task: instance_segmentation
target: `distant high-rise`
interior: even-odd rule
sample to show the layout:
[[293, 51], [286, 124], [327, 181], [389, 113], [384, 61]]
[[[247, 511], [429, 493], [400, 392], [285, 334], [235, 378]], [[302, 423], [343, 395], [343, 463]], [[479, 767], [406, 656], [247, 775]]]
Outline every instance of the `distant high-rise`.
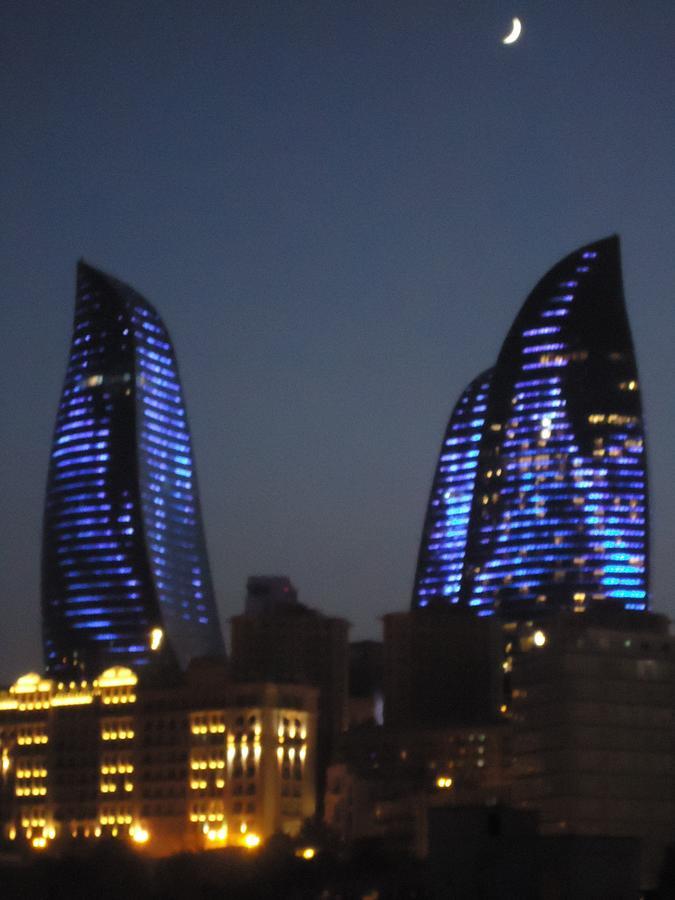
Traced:
[[526, 616], [552, 607], [583, 610], [596, 603], [639, 611], [648, 607], [647, 547], [648, 531], [646, 465], [643, 422], [636, 364], [623, 296], [618, 238], [612, 237], [575, 251], [555, 266], [532, 290], [507, 336], [494, 369], [471, 384], [452, 413], [432, 489], [421, 546], [413, 596], [413, 608], [458, 603], [475, 608], [479, 615], [491, 615], [499, 608], [505, 615]]
[[167, 330], [154, 308], [133, 289], [81, 262], [78, 267], [74, 327], [66, 378], [58, 410], [49, 470], [43, 536], [42, 613], [45, 664], [49, 674], [95, 674], [111, 664], [144, 665], [154, 654], [185, 666], [192, 657], [224, 654], [205, 545], [190, 436], [175, 356]]

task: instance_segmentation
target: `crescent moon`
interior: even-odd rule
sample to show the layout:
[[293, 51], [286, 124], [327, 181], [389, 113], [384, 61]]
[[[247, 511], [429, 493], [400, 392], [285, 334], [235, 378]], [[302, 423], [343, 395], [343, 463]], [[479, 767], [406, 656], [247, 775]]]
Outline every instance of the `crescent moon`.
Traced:
[[522, 24], [519, 18], [514, 17], [512, 21], [512, 29], [510, 33], [502, 39], [502, 44], [509, 45], [515, 43], [520, 37], [522, 29]]

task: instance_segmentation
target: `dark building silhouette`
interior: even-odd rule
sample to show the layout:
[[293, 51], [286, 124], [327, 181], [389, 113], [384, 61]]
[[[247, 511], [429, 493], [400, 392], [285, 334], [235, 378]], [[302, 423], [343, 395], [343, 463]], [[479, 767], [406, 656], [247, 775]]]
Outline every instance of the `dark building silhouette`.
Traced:
[[142, 666], [154, 655], [185, 666], [192, 657], [224, 654], [204, 539], [192, 448], [176, 360], [168, 332], [154, 308], [133, 289], [81, 262], [78, 267], [74, 328], [66, 376], [58, 411], [50, 460], [43, 534], [42, 613], [45, 664], [48, 673], [65, 677], [97, 673], [110, 664]]
[[629, 837], [603, 836], [543, 836], [537, 832], [537, 818], [535, 814], [501, 805], [489, 806], [436, 807], [429, 810], [429, 831], [428, 884], [433, 896], [498, 900], [516, 897], [520, 900], [633, 900], [639, 896], [639, 842]]
[[297, 591], [287, 576], [250, 576], [247, 581], [247, 587], [245, 607], [246, 614], [257, 615], [279, 611], [287, 607], [296, 605], [298, 601]]
[[389, 727], [439, 727], [464, 724], [495, 723], [504, 715], [502, 633], [498, 620], [491, 618], [478, 618], [464, 608], [439, 608], [384, 615], [384, 722]]
[[579, 616], [565, 609], [547, 618], [545, 625], [523, 621], [507, 625], [506, 666], [511, 670], [513, 745], [514, 760], [512, 798], [517, 806], [539, 811], [542, 834], [602, 835], [638, 838], [641, 846], [641, 887], [654, 889], [666, 846], [671, 842], [675, 824], [675, 738], [671, 724], [675, 707], [675, 639], [669, 633], [668, 619], [652, 613], [637, 614], [599, 607]]
[[508, 802], [510, 786], [510, 734], [504, 723], [474, 725], [455, 725], [436, 727], [381, 727], [361, 725], [343, 735], [334, 761], [327, 770], [324, 817], [326, 822], [342, 840], [349, 843], [375, 839], [390, 854], [411, 852], [422, 857], [427, 856], [427, 816], [431, 809], [440, 806], [470, 804], [492, 805], [498, 802]]
[[365, 723], [383, 724], [383, 645], [381, 641], [362, 640], [349, 643], [349, 727]]
[[526, 617], [559, 606], [584, 611], [597, 602], [637, 612], [648, 607], [646, 455], [637, 369], [623, 296], [618, 238], [612, 237], [581, 248], [563, 259], [540, 281], [528, 297], [505, 340], [492, 374], [479, 377], [461, 397], [451, 417], [431, 493], [413, 593], [413, 607], [456, 604], [471, 606], [478, 615], [489, 616], [499, 609], [506, 617]]

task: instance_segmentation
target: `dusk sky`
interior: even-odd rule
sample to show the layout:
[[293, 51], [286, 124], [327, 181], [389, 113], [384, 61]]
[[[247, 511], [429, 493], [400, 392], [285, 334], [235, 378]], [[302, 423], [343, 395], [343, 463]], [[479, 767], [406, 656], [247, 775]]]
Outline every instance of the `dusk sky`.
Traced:
[[[41, 666], [39, 612], [41, 525], [50, 444], [71, 335], [76, 261], [81, 257], [130, 284], [156, 305], [172, 336], [179, 363], [194, 443], [208, 545], [222, 623], [241, 610], [248, 574], [289, 574], [305, 603], [353, 622], [352, 638], [379, 637], [381, 614], [408, 607], [424, 513], [441, 438], [456, 398], [473, 377], [493, 364], [510, 324], [533, 285], [558, 259], [582, 244], [618, 232], [622, 242], [625, 292], [641, 376], [650, 471], [653, 609], [675, 615], [673, 578], [675, 403], [675, 5], [672, 0], [533, 2], [342, 0], [295, 2], [37, 2], [5, 0], [0, 9], [0, 186], [2, 206], [1, 403], [0, 682]], [[500, 43], [516, 14], [523, 20], [523, 37], [511, 47]]]

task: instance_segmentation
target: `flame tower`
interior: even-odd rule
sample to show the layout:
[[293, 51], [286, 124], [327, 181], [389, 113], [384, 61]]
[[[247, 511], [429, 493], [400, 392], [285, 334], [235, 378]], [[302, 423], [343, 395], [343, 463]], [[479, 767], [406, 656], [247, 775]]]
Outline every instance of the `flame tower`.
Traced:
[[58, 411], [50, 460], [43, 533], [42, 598], [43, 641], [46, 670], [53, 675], [97, 674], [109, 665], [143, 666], [156, 654], [184, 666], [192, 657], [224, 654], [204, 539], [191, 442], [175, 355], [167, 330], [154, 308], [132, 288], [81, 262], [78, 266], [74, 327], [67, 372]]
[[450, 420], [430, 498], [413, 595], [413, 608], [457, 603], [475, 608], [478, 615], [530, 616], [547, 609], [564, 607], [582, 611], [599, 603], [642, 611], [648, 607], [648, 525], [646, 461], [641, 403], [636, 363], [623, 295], [618, 237], [611, 237], [575, 251], [556, 265], [533, 289], [509, 331], [489, 381], [484, 376], [474, 381], [460, 400]]

